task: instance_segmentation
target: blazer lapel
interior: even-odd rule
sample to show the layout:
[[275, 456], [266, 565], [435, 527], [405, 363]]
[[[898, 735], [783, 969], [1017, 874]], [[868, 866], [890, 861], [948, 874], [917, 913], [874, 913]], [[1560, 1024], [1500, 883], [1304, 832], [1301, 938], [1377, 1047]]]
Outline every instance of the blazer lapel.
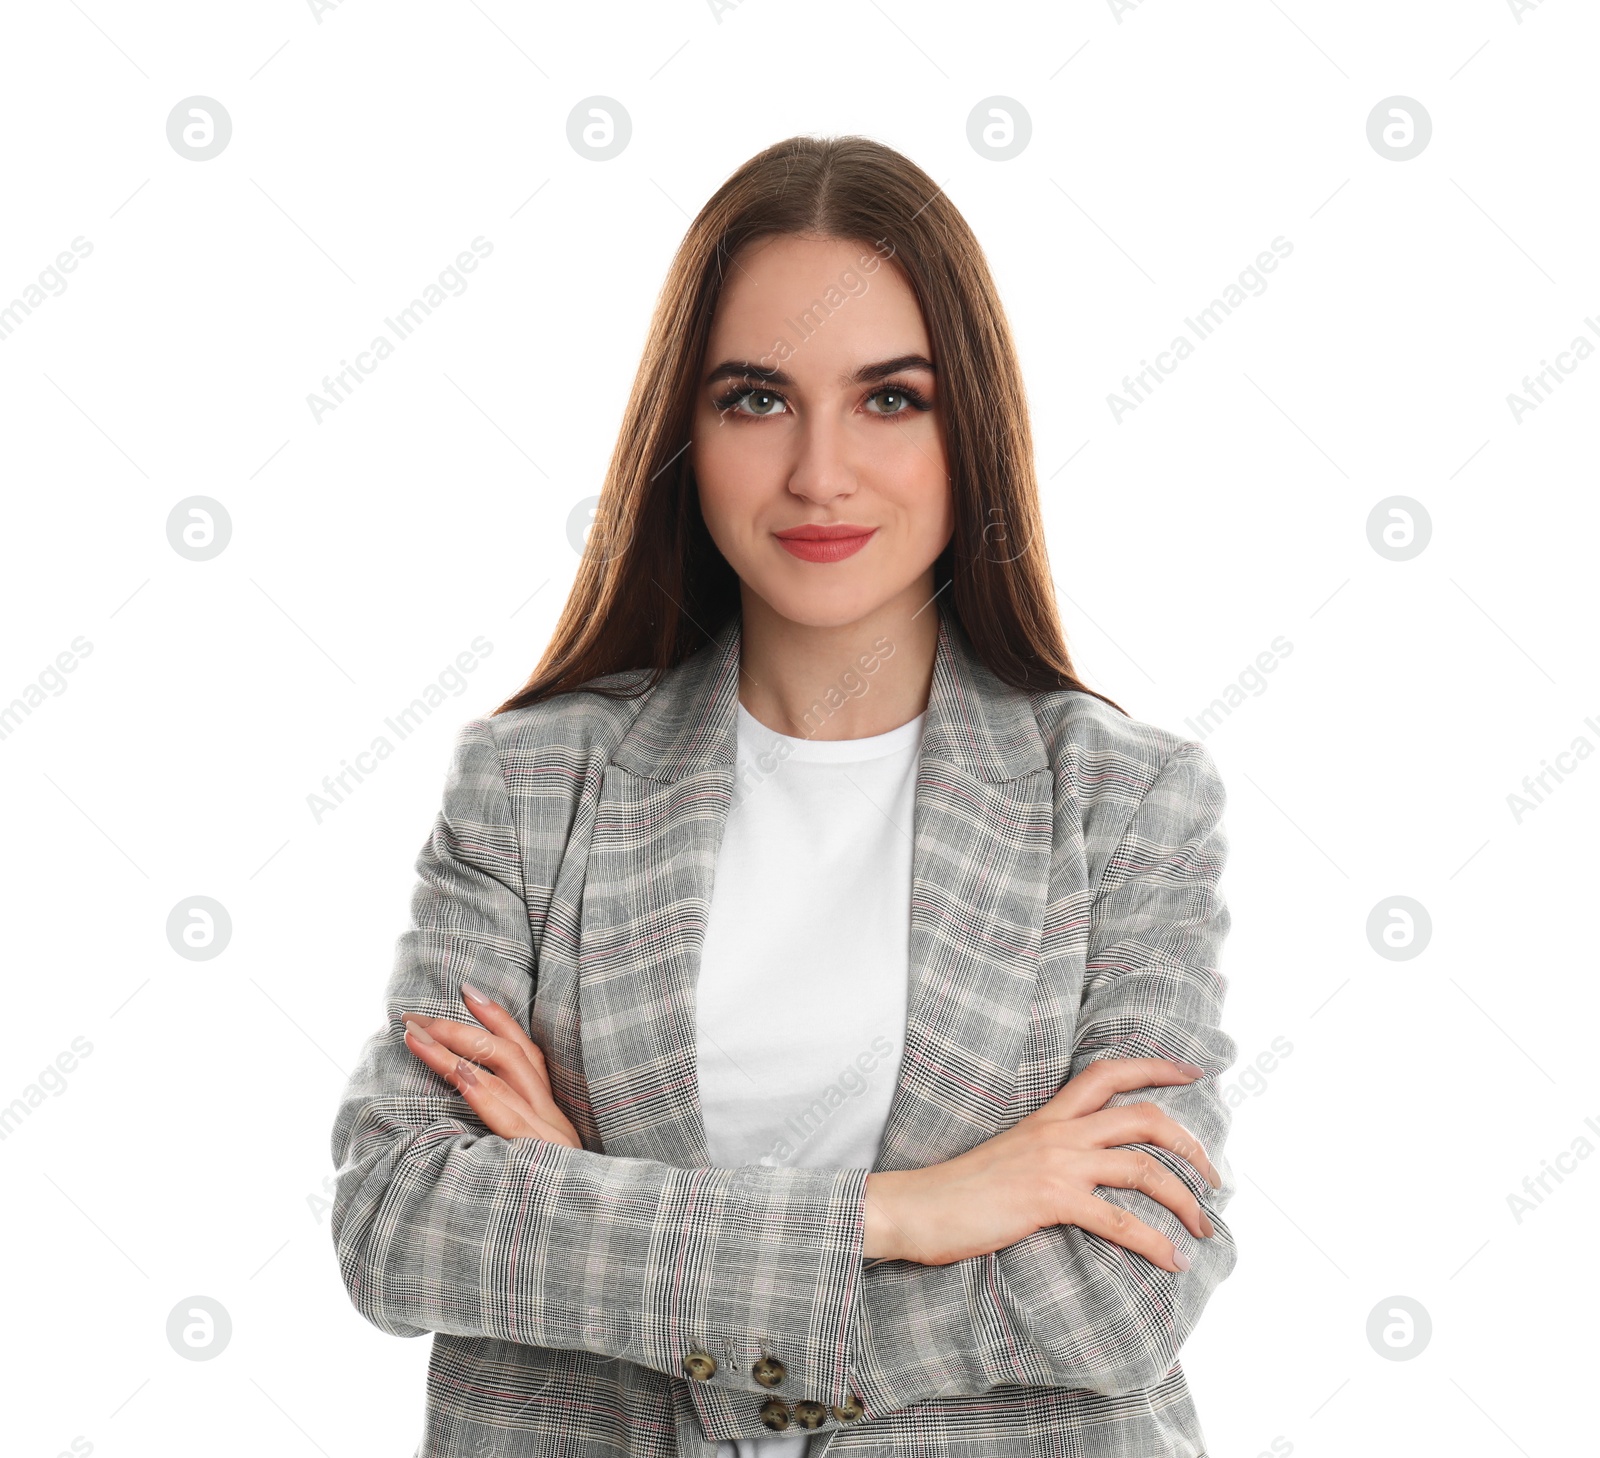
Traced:
[[[908, 1002], [904, 1049], [876, 1169], [924, 1167], [960, 1153], [1015, 1122], [1015, 1081], [1037, 980], [1052, 841], [1053, 777], [1027, 694], [997, 680], [975, 656], [963, 630], [943, 604], [915, 791]], [[741, 619], [736, 611], [709, 644], [663, 677], [606, 765], [592, 834], [583, 894], [578, 970], [583, 1066], [604, 1152], [694, 1168], [709, 1163], [696, 1065], [695, 988], [720, 843], [734, 784]]]
[[653, 1159], [685, 1168], [705, 1167], [709, 1160], [698, 1087], [695, 985], [708, 915], [717, 852], [731, 803], [735, 764], [740, 621], [737, 611], [709, 644], [663, 676], [605, 767], [591, 839], [582, 903], [578, 980], [583, 1063], [592, 1112], [607, 1154]]
[[1014, 1089], [1040, 969], [1041, 942], [1053, 839], [1053, 773], [1026, 693], [1000, 681], [980, 662], [955, 616], [943, 611], [915, 789], [907, 1015], [904, 1049], [875, 1170], [923, 1168], [964, 1152], [1015, 1122]]

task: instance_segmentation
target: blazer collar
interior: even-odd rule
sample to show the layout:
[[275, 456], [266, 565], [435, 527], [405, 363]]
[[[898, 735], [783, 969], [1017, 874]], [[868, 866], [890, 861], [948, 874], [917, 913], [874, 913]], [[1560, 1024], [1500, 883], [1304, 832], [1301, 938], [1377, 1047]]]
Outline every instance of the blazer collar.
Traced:
[[[905, 1042], [875, 1170], [919, 1168], [953, 1157], [1009, 1127], [1023, 1113], [1018, 1075], [1032, 1024], [1054, 847], [1054, 777], [1027, 694], [996, 679], [978, 660], [954, 616], [942, 610], [915, 789]], [[695, 993], [719, 846], [733, 799], [740, 620], [737, 613], [708, 645], [661, 678], [616, 749], [603, 778], [583, 867], [576, 967], [582, 1064], [594, 1134], [602, 1152], [697, 1168], [710, 1163], [698, 1081]], [[801, 1038], [808, 1018], [829, 1016], [798, 988], [752, 998], [751, 1016], [793, 1016]], [[550, 960], [562, 956], [561, 943], [546, 940]]]
[[[1026, 693], [999, 680], [979, 659], [957, 617], [937, 598], [939, 621], [932, 680], [921, 742], [921, 757], [954, 763], [988, 784], [999, 782], [1048, 767], [1048, 758]], [[736, 610], [708, 644], [665, 675], [611, 756], [611, 762], [651, 779], [669, 783], [714, 766], [735, 764], [742, 615]]]

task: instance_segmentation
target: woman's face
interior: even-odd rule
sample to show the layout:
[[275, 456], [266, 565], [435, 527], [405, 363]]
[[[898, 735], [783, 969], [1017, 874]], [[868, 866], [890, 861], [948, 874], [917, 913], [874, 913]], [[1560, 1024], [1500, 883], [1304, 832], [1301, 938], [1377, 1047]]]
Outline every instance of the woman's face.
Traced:
[[[930, 342], [915, 296], [897, 269], [869, 244], [786, 236], [754, 242], [736, 256], [719, 302], [699, 380], [690, 457], [707, 530], [744, 585], [784, 618], [809, 626], [836, 627], [859, 621], [899, 596], [916, 597], [913, 612], [933, 593], [931, 566], [953, 534], [952, 501]], [[843, 524], [856, 534], [832, 546], [782, 540], [797, 527]]]

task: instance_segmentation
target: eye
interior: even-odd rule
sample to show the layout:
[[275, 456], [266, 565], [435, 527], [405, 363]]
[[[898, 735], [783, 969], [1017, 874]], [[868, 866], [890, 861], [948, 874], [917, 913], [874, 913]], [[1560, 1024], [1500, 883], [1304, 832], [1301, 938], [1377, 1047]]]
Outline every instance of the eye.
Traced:
[[[738, 413], [759, 417], [787, 412], [782, 397], [765, 388], [742, 389], [732, 393], [719, 402], [723, 409], [735, 408]], [[749, 401], [751, 409], [742, 408]]]
[[890, 408], [871, 410], [867, 413], [875, 413], [888, 417], [896, 416], [914, 411], [925, 411], [931, 408], [929, 400], [918, 391], [908, 386], [890, 385], [881, 387], [868, 397], [869, 400], [887, 400], [892, 402]]

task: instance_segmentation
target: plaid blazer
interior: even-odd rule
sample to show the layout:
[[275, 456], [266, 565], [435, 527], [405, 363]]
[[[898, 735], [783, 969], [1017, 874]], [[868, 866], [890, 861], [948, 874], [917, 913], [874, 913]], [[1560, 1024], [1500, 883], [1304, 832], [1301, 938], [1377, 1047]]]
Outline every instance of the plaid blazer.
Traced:
[[[1237, 1047], [1218, 1025], [1226, 985], [1217, 961], [1230, 916], [1216, 888], [1226, 855], [1223, 788], [1207, 749], [1075, 691], [1020, 692], [992, 676], [943, 604], [915, 789], [907, 1029], [877, 1170], [929, 1167], [1008, 1129], [1095, 1058], [1151, 1055], [1191, 1060], [1208, 1072], [1192, 1084], [1115, 1094], [1112, 1104], [1151, 1100], [1200, 1137], [1224, 1182], [1220, 1191], [1170, 1151], [1138, 1144], [1185, 1182], [1216, 1226], [1204, 1240], [1143, 1192], [1101, 1186], [1096, 1193], [1172, 1238], [1193, 1266], [1175, 1274], [1076, 1226], [1049, 1226], [1000, 1251], [942, 1266], [862, 1258], [865, 1169], [709, 1166], [697, 1081], [694, 990], [717, 849], [733, 791], [741, 618], [631, 702], [579, 691], [462, 727], [386, 992], [386, 1020], [365, 1047], [335, 1115], [333, 1235], [343, 1281], [358, 1312], [387, 1334], [433, 1337], [421, 1458], [715, 1456], [715, 1442], [810, 1430], [808, 1456], [981, 1454], [990, 1458], [1203, 1458], [1206, 1446], [1177, 1353], [1237, 1255], [1222, 1211], [1236, 1189], [1223, 1146], [1231, 1117], [1217, 1086]], [[471, 1021], [459, 994], [465, 979], [513, 1011], [545, 1052], [554, 1092], [585, 1146], [492, 1136], [456, 1092], [403, 1046], [405, 1011]], [[764, 1014], [792, 1020], [795, 1038], [830, 1010], [778, 988]], [[640, 669], [595, 684], [644, 680]]]

